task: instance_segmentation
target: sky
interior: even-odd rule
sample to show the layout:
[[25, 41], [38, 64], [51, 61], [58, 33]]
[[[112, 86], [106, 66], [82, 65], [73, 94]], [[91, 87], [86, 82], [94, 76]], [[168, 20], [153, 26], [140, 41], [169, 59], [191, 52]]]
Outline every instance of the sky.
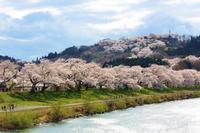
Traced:
[[0, 0], [0, 55], [8, 55], [23, 60], [30, 60], [46, 55], [50, 52], [59, 52], [70, 46], [91, 45], [102, 39], [109, 38], [115, 39], [123, 37], [130, 37], [142, 35], [146, 35], [152, 33], [161, 34], [166, 33], [170, 30], [174, 33], [182, 34], [199, 35], [200, 31], [200, 0], [50, 0]]

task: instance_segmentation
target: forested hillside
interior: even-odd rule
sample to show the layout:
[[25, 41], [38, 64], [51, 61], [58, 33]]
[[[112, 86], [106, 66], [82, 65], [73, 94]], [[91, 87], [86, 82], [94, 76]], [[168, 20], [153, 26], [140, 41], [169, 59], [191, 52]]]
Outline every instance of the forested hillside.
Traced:
[[102, 65], [109, 63], [111, 66], [113, 61], [115, 66], [117, 62], [123, 62], [122, 60], [126, 60], [125, 63], [129, 59], [134, 58], [131, 60], [131, 64], [126, 64], [130, 66], [137, 64], [136, 65], [144, 64], [144, 66], [148, 66], [149, 63], [161, 64], [163, 63], [155, 61], [155, 59], [171, 58], [175, 56], [184, 57], [189, 55], [193, 55], [200, 56], [200, 36], [191, 36], [171, 34], [165, 34], [161, 35], [149, 34], [151, 35], [131, 38], [122, 38], [118, 40], [106, 39], [102, 40], [91, 46], [84, 46], [78, 47], [74, 46], [69, 48], [67, 48], [63, 51], [59, 53], [55, 52], [56, 53], [49, 53], [48, 56], [42, 57], [45, 59], [55, 60], [59, 58], [65, 58], [63, 59], [74, 58], [79, 58], [85, 60], [89, 62], [93, 61]]

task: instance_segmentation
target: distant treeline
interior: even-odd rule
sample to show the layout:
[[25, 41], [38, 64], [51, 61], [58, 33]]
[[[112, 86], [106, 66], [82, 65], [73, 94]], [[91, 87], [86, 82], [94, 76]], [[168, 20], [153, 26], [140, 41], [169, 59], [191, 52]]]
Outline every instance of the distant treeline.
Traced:
[[15, 58], [7, 56], [4, 56], [0, 55], [0, 61], [9, 60], [12, 62], [16, 62], [17, 60]]
[[150, 64], [164, 65], [168, 65], [168, 63], [167, 62], [160, 59], [152, 58], [149, 57], [145, 58], [129, 58], [131, 59], [127, 58], [126, 59], [122, 58], [118, 59], [108, 62], [106, 62], [103, 66], [103, 67], [114, 66], [124, 65], [127, 66], [136, 66], [138, 65], [142, 67], [149, 67], [152, 65]]
[[184, 42], [183, 41], [182, 47], [174, 48], [168, 50], [167, 53], [168, 55], [172, 56], [176, 56], [180, 55], [185, 56], [191, 55], [200, 56], [200, 36], [196, 36], [198, 37], [191, 37], [191, 40]]

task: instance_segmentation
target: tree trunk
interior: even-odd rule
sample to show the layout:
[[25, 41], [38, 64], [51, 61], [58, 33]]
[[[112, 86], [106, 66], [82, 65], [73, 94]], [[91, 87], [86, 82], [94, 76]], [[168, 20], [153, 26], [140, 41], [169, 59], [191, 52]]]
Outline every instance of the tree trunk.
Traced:
[[85, 87], [86, 92], [87, 90], [88, 92], [89, 87], [87, 84]]
[[48, 85], [47, 87], [45, 83], [44, 83], [41, 91], [44, 92], [48, 87]]
[[78, 86], [77, 87], [77, 91], [80, 91], [81, 89], [80, 85]]
[[33, 84], [31, 88], [31, 92], [30, 90], [31, 93], [35, 93], [37, 89], [36, 86], [36, 84]]
[[11, 91], [15, 84], [13, 83], [9, 86], [8, 91]]
[[1, 84], [2, 90], [3, 92], [7, 92], [8, 90], [7, 86], [5, 82], [2, 82]]
[[77, 81], [76, 83], [76, 87], [77, 91], [80, 91], [81, 89], [81, 81]]

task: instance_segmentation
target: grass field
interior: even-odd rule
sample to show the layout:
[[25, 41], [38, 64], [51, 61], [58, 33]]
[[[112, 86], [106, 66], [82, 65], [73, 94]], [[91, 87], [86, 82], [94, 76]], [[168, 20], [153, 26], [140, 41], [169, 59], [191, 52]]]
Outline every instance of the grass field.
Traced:
[[0, 105], [3, 105], [13, 103], [18, 106], [45, 106], [54, 104], [58, 104], [62, 105], [72, 103], [79, 103], [87, 101], [104, 100], [109, 100], [119, 98], [131, 97], [138, 96], [151, 95], [164, 94], [182, 92], [196, 91], [197, 93], [200, 91], [200, 87], [196, 87], [194, 88], [180, 88], [178, 89], [172, 88], [160, 90], [150, 89], [143, 89], [139, 90], [125, 89], [112, 90], [104, 89], [105, 90], [89, 89], [90, 90], [81, 89], [81, 91], [68, 91], [52, 92], [50, 91], [44, 92], [28, 93], [30, 92], [18, 93], [9, 93], [11, 92], [0, 93]]

